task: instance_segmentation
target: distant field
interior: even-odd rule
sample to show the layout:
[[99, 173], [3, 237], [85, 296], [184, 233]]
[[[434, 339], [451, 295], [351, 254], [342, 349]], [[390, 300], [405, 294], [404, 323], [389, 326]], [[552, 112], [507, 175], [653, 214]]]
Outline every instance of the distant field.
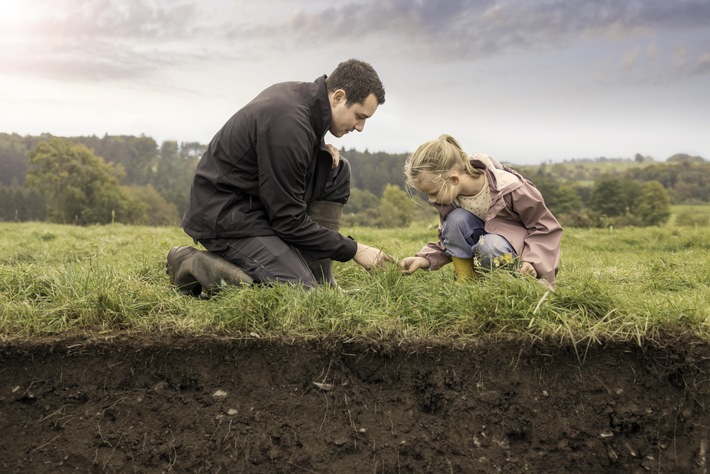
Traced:
[[585, 186], [589, 186], [593, 185], [595, 179], [605, 174], [620, 175], [630, 169], [646, 167], [652, 165], [671, 165], [666, 162], [639, 162], [627, 160], [619, 161], [601, 161], [565, 162], [546, 164], [512, 166], [526, 176], [533, 177], [542, 170], [556, 179], [569, 180], [574, 180]]
[[674, 226], [676, 224], [676, 220], [679, 214], [688, 212], [693, 214], [697, 216], [702, 216], [708, 218], [710, 221], [710, 204], [706, 204], [702, 205], [671, 205], [671, 218], [669, 224], [670, 226]]

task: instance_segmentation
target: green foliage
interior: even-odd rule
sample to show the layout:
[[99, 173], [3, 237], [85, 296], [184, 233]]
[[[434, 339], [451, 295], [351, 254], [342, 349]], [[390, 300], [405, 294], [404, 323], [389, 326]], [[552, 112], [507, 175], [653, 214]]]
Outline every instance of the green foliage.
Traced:
[[121, 174], [120, 170], [106, 163], [84, 146], [62, 139], [54, 138], [48, 141], [39, 143], [29, 154], [30, 167], [26, 177], [27, 188], [39, 191], [45, 198], [48, 206], [48, 216], [53, 222], [82, 224], [103, 223], [111, 222], [115, 213], [121, 213], [129, 209], [129, 201], [117, 182]]
[[[573, 160], [551, 165], [524, 166], [516, 167], [524, 175], [531, 177], [536, 184], [540, 175], [562, 182], [573, 182], [585, 186], [593, 186], [594, 182], [607, 177], [616, 177], [640, 182], [659, 181], [669, 193], [674, 204], [687, 204], [710, 203], [710, 164], [701, 157], [691, 157], [681, 154], [675, 155], [664, 162], [657, 163], [651, 158], [637, 154], [636, 160], [613, 160], [609, 159], [583, 160]], [[585, 204], [589, 201], [583, 194], [584, 188], [575, 188]]]
[[642, 188], [635, 207], [635, 213], [644, 226], [651, 226], [665, 224], [669, 219], [671, 215], [670, 200], [668, 193], [662, 185], [656, 181], [650, 181], [643, 184]]
[[149, 185], [145, 186], [129, 186], [123, 188], [131, 202], [129, 207], [131, 215], [128, 219], [124, 220], [119, 218], [120, 222], [142, 225], [162, 226], [163, 225], [179, 225], [181, 216], [174, 205], [167, 202], [152, 186]]
[[352, 186], [362, 190], [366, 190], [379, 197], [381, 197], [387, 185], [392, 184], [398, 185], [402, 189], [404, 189], [404, 180], [403, 169], [407, 154], [390, 154], [382, 152], [370, 153], [369, 151], [359, 152], [353, 149], [349, 150], [341, 149], [340, 152], [342, 156], [346, 157], [351, 164], [351, 180]]
[[591, 209], [605, 216], [612, 217], [622, 216], [632, 211], [640, 189], [640, 184], [636, 182], [618, 177], [607, 176], [598, 180], [595, 184], [590, 197], [589, 206]]
[[150, 183], [151, 172], [157, 164], [158, 152], [157, 144], [152, 138], [143, 136], [138, 137], [121, 135], [106, 135], [100, 139], [96, 137], [81, 137], [74, 140], [85, 145], [106, 161], [121, 166], [125, 171], [120, 184], [127, 185], [145, 185]]
[[351, 188], [350, 198], [344, 208], [344, 211], [350, 213], [358, 213], [369, 209], [376, 208], [379, 204], [379, 198], [371, 192], [366, 190], [362, 190], [358, 188]]
[[22, 183], [28, 167], [28, 159], [26, 155], [27, 148], [25, 140], [20, 136], [16, 134], [9, 135], [9, 134], [0, 133], [0, 184], [8, 186], [14, 183]]
[[655, 165], [627, 171], [626, 176], [630, 179], [641, 181], [658, 181], [668, 190], [675, 203], [705, 203], [710, 202], [710, 163], [700, 162], [681, 162], [675, 165]]
[[356, 188], [351, 188], [351, 193], [348, 201], [343, 210], [342, 221], [343, 225], [351, 225], [371, 226], [377, 224], [379, 217], [379, 198], [369, 191]]
[[[540, 189], [548, 206], [564, 226], [645, 225], [636, 212], [636, 202], [622, 191], [607, 196], [605, 189], [609, 179], [616, 178], [626, 194], [640, 193], [641, 184], [651, 181], [659, 181], [669, 194], [673, 204], [698, 204], [710, 202], [710, 164], [700, 157], [678, 154], [663, 162], [654, 162], [653, 158], [637, 154], [633, 160], [608, 158], [578, 159], [558, 163], [516, 167]], [[139, 200], [129, 199], [124, 209], [115, 204], [117, 217], [123, 223], [173, 222], [172, 205], [179, 217], [184, 213], [195, 168], [206, 147], [203, 143], [166, 141], [159, 148], [153, 138], [142, 136], [106, 136], [72, 137], [74, 142], [86, 145], [96, 156], [113, 165], [113, 171], [124, 170], [118, 178], [124, 192], [143, 194]], [[404, 188], [403, 165], [407, 155], [342, 149], [341, 154], [351, 162], [353, 191], [350, 202], [345, 209], [344, 221], [350, 224], [367, 225], [390, 225], [392, 221], [380, 219], [380, 200], [388, 183]], [[0, 133], [0, 196], [6, 205], [0, 212], [0, 221], [45, 220], [49, 212], [44, 206], [45, 199], [36, 187], [32, 189], [24, 187], [26, 174], [29, 164], [28, 152], [39, 144], [53, 139], [52, 135], [26, 136]], [[428, 221], [434, 214], [431, 207], [416, 199], [418, 206], [413, 210], [412, 220]], [[71, 211], [62, 217], [50, 210], [51, 219], [64, 222], [86, 222], [86, 217]], [[101, 223], [106, 221], [105, 211], [101, 211]], [[157, 198], [147, 187], [157, 192], [163, 200]], [[111, 199], [120, 201], [120, 191]], [[127, 187], [138, 187], [128, 192]], [[100, 206], [98, 201], [92, 207]]]
[[180, 216], [184, 213], [188, 201], [190, 188], [196, 166], [206, 146], [195, 142], [179, 144], [174, 141], [164, 141], [159, 149], [154, 139], [148, 137], [120, 136], [111, 136], [107, 135], [100, 139], [96, 137], [78, 137], [77, 141], [88, 146], [98, 155], [103, 157], [109, 162], [123, 167], [126, 171], [122, 184], [137, 186], [152, 186], [166, 201], [174, 206]]
[[13, 183], [10, 186], [0, 185], [0, 221], [13, 221], [17, 222], [34, 221], [42, 221], [47, 219], [47, 212], [45, 198], [37, 191]]
[[689, 162], [698, 163], [702, 163], [706, 161], [700, 156], [693, 156], [683, 153], [673, 155], [666, 160], [670, 163], [691, 163]]
[[604, 176], [595, 183], [590, 199], [589, 205], [592, 210], [599, 214], [604, 225], [622, 225], [645, 226], [660, 225], [667, 222], [671, 214], [669, 194], [659, 182], [651, 181], [643, 183], [619, 177]]
[[[101, 139], [95, 136], [87, 137], [76, 137], [69, 140], [79, 144], [83, 144], [97, 156], [113, 166], [114, 171], [123, 170], [117, 177], [125, 186], [150, 186], [161, 195], [163, 199], [176, 208], [179, 216], [184, 213], [195, 168], [206, 146], [198, 143], [186, 143], [166, 142], [158, 149], [153, 139], [146, 137], [104, 135]], [[0, 186], [3, 196], [8, 196], [6, 203], [11, 203], [12, 209], [0, 210], [0, 220], [8, 221], [25, 220], [47, 220], [47, 211], [38, 209], [44, 202], [44, 197], [38, 195], [36, 189], [32, 191], [23, 187], [27, 170], [29, 166], [29, 152], [40, 143], [56, 139], [47, 133], [37, 137], [29, 136], [23, 137], [16, 134], [0, 134]], [[120, 213], [123, 222], [137, 222], [156, 221], [155, 217], [146, 219], [144, 207], [134, 200], [129, 205], [138, 204], [136, 209], [123, 209]], [[150, 207], [154, 209], [159, 208], [157, 200]], [[170, 222], [173, 222], [171, 213]], [[161, 221], [169, 219], [157, 219]]]
[[406, 227], [411, 223], [414, 210], [414, 204], [410, 199], [407, 193], [398, 186], [390, 184], [386, 186], [379, 204], [379, 227]]
[[676, 215], [674, 224], [677, 226], [705, 227], [710, 224], [710, 213], [701, 213], [694, 209], [686, 209], [681, 211]]
[[546, 204], [553, 214], [558, 215], [580, 211], [583, 206], [582, 200], [574, 185], [564, 184], [548, 175], [541, 174], [536, 176], [531, 180], [542, 194]]
[[356, 226], [369, 226], [381, 228], [399, 228], [409, 226], [414, 220], [421, 221], [429, 221], [438, 215], [435, 210], [421, 199], [418, 195], [410, 196], [396, 185], [387, 185], [383, 193], [383, 197], [379, 199], [370, 192], [360, 190], [356, 188], [351, 189], [351, 197], [344, 209], [343, 220], [343, 225]]

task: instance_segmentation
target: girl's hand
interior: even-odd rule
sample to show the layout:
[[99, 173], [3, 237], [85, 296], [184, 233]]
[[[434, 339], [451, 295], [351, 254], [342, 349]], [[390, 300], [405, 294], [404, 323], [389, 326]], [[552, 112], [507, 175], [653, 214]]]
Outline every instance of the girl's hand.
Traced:
[[422, 257], [418, 257], [408, 257], [403, 259], [400, 263], [400, 265], [403, 269], [403, 273], [408, 275], [414, 273], [416, 270], [429, 268], [430, 262], [426, 258]]
[[537, 273], [535, 269], [531, 263], [527, 262], [522, 262], [519, 270], [521, 274], [526, 275], [533, 276], [531, 277], [537, 278]]
[[394, 261], [394, 259], [381, 250], [373, 247], [358, 243], [357, 246], [357, 250], [353, 260], [367, 270], [371, 270], [383, 268], [387, 263]]

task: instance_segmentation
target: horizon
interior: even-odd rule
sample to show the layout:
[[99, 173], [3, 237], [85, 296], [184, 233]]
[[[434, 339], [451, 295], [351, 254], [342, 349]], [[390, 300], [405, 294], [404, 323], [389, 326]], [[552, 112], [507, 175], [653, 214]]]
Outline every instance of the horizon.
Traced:
[[[36, 135], [13, 132], [0, 131], [0, 135], [15, 135], [25, 138], [36, 138], [46, 135], [58, 138], [67, 139], [97, 138], [126, 136], [131, 137], [144, 137], [152, 139], [156, 144], [159, 149], [165, 141], [175, 142], [180, 146], [184, 144], [197, 143], [202, 146], [206, 146], [209, 144], [191, 141], [175, 140], [165, 140], [160, 142], [153, 137], [143, 133], [135, 135], [105, 133], [100, 136], [95, 134], [89, 135], [62, 136], [53, 134], [49, 132], [43, 132]], [[518, 166], [536, 166], [548, 164], [552, 164], [572, 162], [584, 162], [589, 161], [593, 162], [608, 161], [636, 161], [636, 155], [632, 157], [611, 157], [605, 156], [591, 157], [579, 157], [563, 158], [556, 160], [547, 160], [539, 162], [519, 163], [505, 161], [500, 162], [507, 163]], [[663, 159], [648, 156], [644, 156], [644, 163], [664, 163], [675, 157], [682, 156], [687, 156], [691, 158], [699, 158], [706, 162], [705, 157], [698, 155], [693, 155], [682, 152], [677, 152]], [[373, 154], [382, 153], [393, 155], [402, 154], [409, 154], [413, 151], [395, 152], [390, 152], [383, 150], [378, 150], [360, 149], [354, 146], [348, 147], [342, 146], [337, 149], [344, 151], [354, 151], [358, 153], [369, 153]]]

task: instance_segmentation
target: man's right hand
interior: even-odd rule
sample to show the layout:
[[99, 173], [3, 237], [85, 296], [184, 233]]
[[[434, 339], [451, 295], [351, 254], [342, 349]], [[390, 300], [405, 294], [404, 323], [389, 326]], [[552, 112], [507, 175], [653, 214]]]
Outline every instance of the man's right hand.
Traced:
[[404, 273], [408, 275], [414, 273], [416, 270], [429, 268], [430, 262], [426, 258], [422, 257], [418, 257], [408, 257], [401, 260], [400, 265], [402, 268]]
[[388, 255], [380, 249], [358, 243], [356, 253], [353, 259], [356, 263], [360, 265], [368, 271], [383, 268], [388, 262], [392, 262], [395, 260], [390, 256]]

